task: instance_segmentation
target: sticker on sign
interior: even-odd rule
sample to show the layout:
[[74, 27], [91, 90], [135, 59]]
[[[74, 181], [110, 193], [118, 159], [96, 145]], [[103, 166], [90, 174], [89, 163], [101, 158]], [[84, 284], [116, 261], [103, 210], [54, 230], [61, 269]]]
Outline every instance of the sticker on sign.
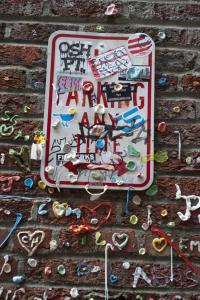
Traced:
[[120, 47], [106, 52], [96, 57], [89, 58], [88, 62], [95, 78], [98, 79], [104, 78], [115, 74], [124, 70], [126, 70], [131, 66], [131, 62], [128, 56], [128, 54], [125, 48], [126, 47]]

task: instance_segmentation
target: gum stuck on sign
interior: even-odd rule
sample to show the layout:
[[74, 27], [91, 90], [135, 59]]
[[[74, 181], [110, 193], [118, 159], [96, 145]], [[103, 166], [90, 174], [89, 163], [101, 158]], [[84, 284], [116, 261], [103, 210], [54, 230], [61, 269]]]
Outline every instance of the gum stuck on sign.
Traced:
[[90, 188], [99, 189], [106, 185], [111, 189], [127, 189], [132, 186], [135, 190], [143, 190], [149, 187], [153, 180], [153, 161], [141, 157], [150, 157], [154, 152], [153, 144], [154, 136], [154, 82], [155, 48], [154, 43], [150, 37], [144, 33], [128, 34], [94, 33], [80, 33], [65, 31], [58, 31], [50, 36], [48, 50], [48, 62], [46, 88], [44, 122], [44, 131], [46, 138], [43, 156], [41, 163], [41, 178], [49, 186], [63, 188], [84, 188], [88, 183]]

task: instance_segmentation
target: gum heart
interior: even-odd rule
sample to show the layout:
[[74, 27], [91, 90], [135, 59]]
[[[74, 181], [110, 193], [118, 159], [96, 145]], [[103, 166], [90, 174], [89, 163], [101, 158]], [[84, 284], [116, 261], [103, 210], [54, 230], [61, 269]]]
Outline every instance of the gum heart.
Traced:
[[[129, 238], [128, 234], [124, 233], [114, 233], [112, 236], [112, 241], [115, 246], [120, 250], [122, 250], [127, 244]], [[122, 241], [121, 242], [120, 244], [116, 239], [116, 238]]]
[[55, 216], [55, 217], [59, 218], [63, 217], [68, 207], [68, 204], [66, 203], [60, 203], [56, 201], [53, 204], [52, 209]]
[[167, 245], [167, 240], [166, 242], [165, 238], [154, 238], [152, 242], [152, 245], [155, 251], [157, 251], [159, 253], [163, 252], [165, 249]]
[[32, 256], [40, 244], [44, 241], [45, 235], [44, 231], [38, 230], [37, 230], [33, 232], [27, 231], [22, 231], [17, 234], [17, 237], [20, 244], [22, 248], [26, 250], [28, 252], [28, 256]]
[[[85, 226], [87, 226], [89, 230], [98, 230], [100, 226], [104, 224], [109, 218], [111, 214], [112, 210], [112, 203], [107, 202], [103, 202], [94, 207], [95, 208], [90, 208], [86, 206], [82, 205], [80, 207], [81, 213], [81, 217], [83, 222]], [[87, 216], [85, 216], [85, 212], [89, 212], [90, 216], [91, 214], [91, 219], [98, 216], [98, 211], [102, 210], [100, 209], [103, 208], [108, 208], [108, 211], [106, 215], [101, 218], [97, 218], [98, 220], [101, 219], [100, 220], [97, 225], [96, 227], [90, 225], [90, 218], [89, 220]]]

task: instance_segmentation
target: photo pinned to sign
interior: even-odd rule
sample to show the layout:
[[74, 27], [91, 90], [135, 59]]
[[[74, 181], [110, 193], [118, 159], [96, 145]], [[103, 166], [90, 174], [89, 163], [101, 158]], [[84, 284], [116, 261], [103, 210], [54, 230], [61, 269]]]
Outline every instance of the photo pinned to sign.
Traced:
[[[153, 118], [154, 90], [154, 45], [151, 39], [145, 34], [133, 34], [81, 33], [61, 31], [52, 35], [49, 42], [49, 50], [44, 125], [44, 131], [47, 137], [45, 147], [44, 156], [41, 162], [41, 177], [47, 185], [56, 187], [59, 189], [64, 187], [93, 188], [104, 189], [105, 186], [112, 189], [127, 189], [131, 187], [139, 190], [146, 189], [153, 181], [153, 160], [143, 162], [140, 157], [147, 156], [153, 153], [153, 132], [154, 122]], [[55, 172], [46, 172], [49, 165], [53, 167]]]

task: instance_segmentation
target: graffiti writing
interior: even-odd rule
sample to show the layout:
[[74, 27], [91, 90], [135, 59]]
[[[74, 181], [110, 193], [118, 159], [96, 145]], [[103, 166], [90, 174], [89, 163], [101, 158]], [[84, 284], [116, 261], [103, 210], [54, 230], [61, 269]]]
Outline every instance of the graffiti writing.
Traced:
[[55, 157], [54, 155], [59, 152], [61, 152], [62, 148], [62, 145], [63, 147], [65, 143], [66, 145], [67, 139], [65, 136], [64, 138], [56, 139], [54, 139], [50, 150], [49, 158], [48, 163], [52, 162], [53, 161]]
[[64, 93], [70, 91], [78, 91], [82, 89], [82, 78], [78, 77], [71, 77], [62, 75], [58, 75], [57, 78], [57, 89], [58, 93]]
[[86, 73], [87, 61], [88, 57], [89, 58], [92, 45], [88, 43], [74, 42], [76, 41], [66, 42], [67, 41], [60, 43], [59, 47], [62, 70], [62, 71], [66, 71], [71, 73], [73, 72], [78, 73], [76, 72], [82, 73]]
[[[147, 144], [147, 140], [149, 135], [148, 136], [148, 131], [145, 127], [145, 124], [142, 124], [138, 131], [138, 132], [135, 138], [134, 138], [130, 141], [135, 144], [139, 142], [144, 141], [144, 144]], [[144, 134], [144, 136], [140, 136], [142, 135], [143, 132]]]

